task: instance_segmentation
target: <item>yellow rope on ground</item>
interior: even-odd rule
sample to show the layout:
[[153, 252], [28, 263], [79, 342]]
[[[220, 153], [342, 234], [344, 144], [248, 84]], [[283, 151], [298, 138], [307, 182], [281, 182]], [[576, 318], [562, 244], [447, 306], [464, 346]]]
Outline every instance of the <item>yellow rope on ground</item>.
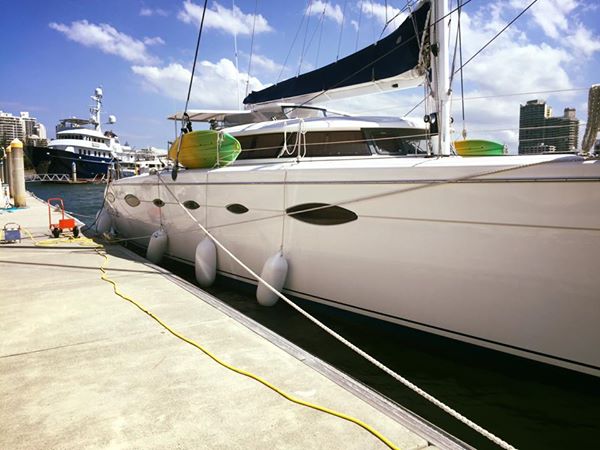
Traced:
[[318, 405], [304, 401], [287, 393], [260, 377], [250, 372], [238, 368], [223, 361], [198, 343], [172, 329], [157, 316], [142, 305], [120, 291], [115, 281], [108, 278], [108, 274], [105, 266], [108, 262], [108, 256], [105, 251], [99, 251], [103, 246], [96, 244], [96, 252], [105, 259], [100, 268], [102, 272], [101, 279], [111, 284], [116, 295], [131, 303], [152, 318], [171, 334], [201, 351], [217, 363], [230, 370], [255, 380], [274, 391], [291, 402], [314, 409], [351, 422], [361, 427], [373, 435], [390, 448], [396, 450], [400, 450], [392, 442], [372, 427], [358, 419]]

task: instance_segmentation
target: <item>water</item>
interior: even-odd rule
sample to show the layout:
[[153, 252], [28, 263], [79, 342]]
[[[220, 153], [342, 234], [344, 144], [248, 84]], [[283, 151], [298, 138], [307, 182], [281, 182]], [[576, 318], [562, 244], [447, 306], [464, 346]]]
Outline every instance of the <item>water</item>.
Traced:
[[[477, 423], [518, 448], [525, 449], [551, 449], [600, 448], [600, 379], [545, 365], [418, 332], [380, 323], [306, 302], [299, 302], [315, 316], [391, 368]], [[254, 298], [254, 291], [245, 285], [219, 278], [216, 284], [208, 291], [233, 307], [348, 374], [368, 385], [466, 442], [482, 450], [499, 448], [425, 401], [333, 339], [281, 301], [271, 308], [259, 307]], [[65, 185], [29, 183], [27, 187], [41, 198], [63, 197], [67, 210], [77, 213], [83, 221], [91, 222], [102, 201], [104, 185]], [[194, 278], [193, 267], [167, 263], [166, 267], [193, 282]]]

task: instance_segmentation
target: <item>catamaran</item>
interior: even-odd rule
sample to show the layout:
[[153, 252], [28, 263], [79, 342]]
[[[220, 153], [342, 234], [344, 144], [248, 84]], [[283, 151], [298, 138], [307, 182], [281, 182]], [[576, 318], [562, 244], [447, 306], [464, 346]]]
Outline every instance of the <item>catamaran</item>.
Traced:
[[[196, 221], [255, 272], [264, 274], [274, 260], [284, 261], [278, 282], [285, 294], [423, 331], [582, 372], [600, 377], [600, 277], [596, 276], [600, 258], [600, 160], [574, 154], [462, 157], [453, 152], [450, 136], [448, 40], [448, 10], [445, 0], [421, 1], [402, 25], [380, 41], [332, 64], [248, 95], [244, 111], [187, 111], [171, 116], [176, 120], [209, 122], [212, 131], [204, 131], [217, 157], [203, 167], [182, 169], [175, 178], [166, 171], [113, 181], [107, 188], [104, 216], [120, 236], [137, 238], [137, 244], [151, 247], [158, 229], [163, 237], [163, 256], [195, 266], [201, 285], [212, 282], [211, 271], [256, 285], [254, 278], [198, 228]], [[317, 105], [326, 99], [425, 84], [430, 85], [431, 114], [422, 119], [334, 114]], [[235, 156], [224, 162], [219, 154], [224, 136], [233, 136], [240, 146], [228, 150]], [[182, 143], [176, 143], [171, 154], [179, 162]]]

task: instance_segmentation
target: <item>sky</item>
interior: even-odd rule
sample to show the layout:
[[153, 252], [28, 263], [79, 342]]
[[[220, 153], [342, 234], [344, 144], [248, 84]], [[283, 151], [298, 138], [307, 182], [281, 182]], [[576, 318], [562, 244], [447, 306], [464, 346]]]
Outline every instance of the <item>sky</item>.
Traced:
[[[74, 116], [86, 118], [95, 87], [104, 89], [103, 122], [107, 122], [109, 114], [117, 116], [116, 125], [105, 125], [134, 147], [156, 146], [164, 149], [176, 133], [174, 123], [165, 118], [184, 109], [204, 1], [198, 0], [46, 0], [26, 1], [0, 0], [2, 30], [0, 85], [0, 110], [14, 114], [27, 111], [46, 126], [49, 137], [54, 137], [54, 128], [60, 119]], [[200, 45], [189, 109], [240, 109], [245, 94], [336, 60], [370, 44], [392, 31], [406, 13], [384, 25], [406, 6], [407, 0], [209, 0]], [[539, 0], [464, 69], [465, 120], [462, 119], [460, 77], [454, 77], [452, 112], [457, 139], [465, 127], [470, 138], [494, 139], [507, 144], [513, 154], [517, 149], [519, 105], [531, 99], [546, 99], [556, 117], [562, 115], [564, 107], [574, 107], [583, 125], [587, 119], [587, 96], [590, 85], [600, 83], [600, 0]], [[463, 9], [461, 18], [463, 62], [468, 60], [533, 0], [471, 0]], [[405, 91], [356, 97], [327, 104], [330, 108], [358, 114], [403, 116], [423, 98], [423, 87]], [[418, 107], [410, 116], [422, 117], [424, 111]], [[456, 16], [450, 26], [456, 31]]]

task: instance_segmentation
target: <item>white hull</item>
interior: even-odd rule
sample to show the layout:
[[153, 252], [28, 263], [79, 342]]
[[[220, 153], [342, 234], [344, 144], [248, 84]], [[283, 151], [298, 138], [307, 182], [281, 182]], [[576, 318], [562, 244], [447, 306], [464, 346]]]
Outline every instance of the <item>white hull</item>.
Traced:
[[[160, 176], [182, 203], [191, 199], [202, 206], [191, 213], [237, 256], [259, 274], [264, 262], [281, 248], [290, 266], [285, 291], [304, 298], [456, 339], [600, 376], [600, 243], [600, 162], [571, 158], [567, 161], [549, 162], [560, 157], [530, 157], [444, 158], [440, 159], [379, 157], [263, 161], [257, 164], [239, 162], [222, 169], [181, 171], [175, 183], [166, 171]], [[194, 250], [203, 235], [154, 175], [116, 181], [108, 189], [116, 198], [107, 204], [117, 231], [124, 236], [148, 236], [163, 224], [170, 238], [166, 255], [194, 265]], [[357, 220], [337, 225], [314, 225], [285, 214], [286, 208], [307, 203], [336, 204], [357, 214]], [[219, 250], [218, 270], [227, 276], [248, 280], [248, 274]], [[249, 210], [244, 214], [232, 214], [225, 206], [239, 203]], [[138, 207], [130, 207], [123, 198], [130, 193], [142, 200]], [[167, 203], [160, 209], [151, 202], [158, 197]], [[522, 164], [534, 164], [527, 167], [510, 169]]]

